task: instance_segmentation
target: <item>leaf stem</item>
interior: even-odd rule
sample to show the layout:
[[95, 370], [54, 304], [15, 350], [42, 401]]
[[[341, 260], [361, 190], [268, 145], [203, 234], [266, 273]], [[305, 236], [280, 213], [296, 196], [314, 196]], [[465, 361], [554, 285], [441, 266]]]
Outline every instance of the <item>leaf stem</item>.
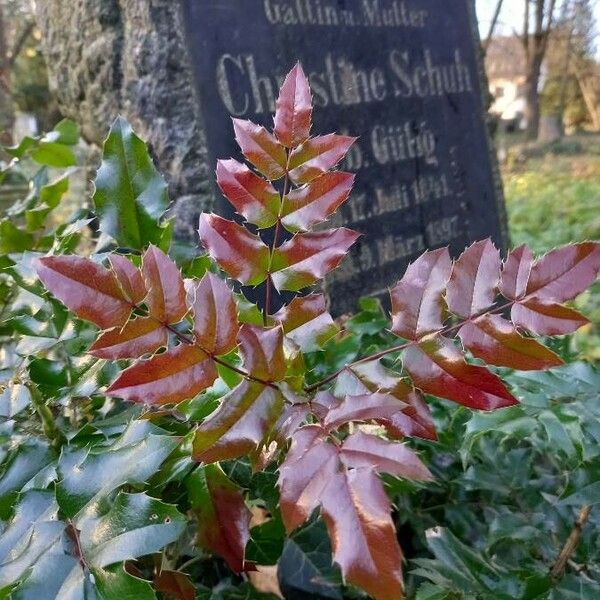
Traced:
[[280, 198], [280, 205], [272, 243], [270, 247], [270, 251], [267, 277], [265, 285], [265, 303], [263, 309], [263, 324], [267, 327], [271, 301], [273, 285], [271, 275], [271, 271], [274, 254], [277, 247], [279, 238], [281, 231], [281, 219], [285, 202], [285, 198], [289, 190], [290, 179], [289, 178], [289, 168], [290, 152], [286, 150], [287, 156], [285, 172], [285, 177], [282, 192]]
[[[315, 384], [304, 389], [305, 392], [309, 394], [330, 383], [346, 370], [365, 363], [380, 359], [390, 354], [399, 352], [411, 346], [419, 344], [424, 338], [420, 340], [416, 340], [405, 342], [374, 354], [361, 358], [351, 363], [345, 365], [327, 377]], [[515, 304], [517, 300], [513, 300], [508, 302], [480, 314], [446, 327], [425, 337], [433, 335], [446, 335], [460, 329], [466, 322], [473, 321], [485, 316], [501, 312]], [[518, 301], [525, 300], [525, 298]]]
[[66, 441], [65, 437], [59, 428], [50, 409], [46, 404], [38, 388], [32, 383], [28, 383], [27, 386], [30, 392], [32, 404], [42, 423], [44, 433], [50, 441], [52, 446], [55, 450], [59, 451]]
[[566, 541], [556, 561], [551, 570], [551, 576], [554, 581], [559, 580], [563, 575], [567, 564], [570, 558], [577, 546], [581, 537], [583, 529], [588, 522], [592, 509], [591, 505], [584, 505], [581, 509], [569, 536]]

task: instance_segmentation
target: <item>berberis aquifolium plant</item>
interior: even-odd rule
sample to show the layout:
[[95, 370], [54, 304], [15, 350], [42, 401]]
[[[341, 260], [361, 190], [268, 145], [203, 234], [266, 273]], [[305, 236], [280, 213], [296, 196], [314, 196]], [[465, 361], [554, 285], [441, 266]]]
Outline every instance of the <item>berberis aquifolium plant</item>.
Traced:
[[[218, 463], [246, 456], [255, 471], [278, 471], [279, 509], [288, 536], [319, 510], [332, 542], [333, 556], [345, 579], [378, 600], [397, 600], [403, 597], [402, 555], [380, 473], [427, 483], [431, 472], [402, 440], [413, 436], [435, 441], [436, 429], [425, 398], [428, 393], [479, 410], [491, 411], [519, 403], [498, 375], [484, 364], [523, 370], [543, 370], [562, 364], [560, 357], [534, 338], [572, 333], [588, 321], [565, 304], [594, 282], [600, 269], [600, 244], [591, 242], [557, 248], [536, 261], [525, 246], [512, 251], [505, 262], [490, 240], [474, 243], [454, 262], [445, 248], [427, 252], [410, 265], [402, 279], [391, 289], [392, 311], [391, 331], [399, 338], [397, 345], [352, 363], [310, 384], [303, 356], [320, 348], [339, 331], [321, 294], [298, 295], [276, 312], [272, 310], [274, 292], [304, 292], [338, 265], [359, 234], [345, 228], [311, 230], [328, 219], [350, 196], [354, 176], [334, 169], [353, 144], [354, 138], [333, 134], [311, 137], [312, 100], [308, 81], [298, 64], [282, 83], [272, 132], [248, 121], [233, 120], [236, 138], [251, 167], [232, 159], [218, 161], [217, 176], [220, 189], [249, 227], [213, 214], [202, 214], [199, 227], [200, 241], [223, 275], [214, 267], [199, 279], [184, 279], [175, 263], [158, 246], [164, 245], [161, 233], [144, 249], [140, 261], [120, 250], [100, 261], [77, 256], [47, 256], [38, 260], [36, 270], [45, 287], [74, 313], [102, 329], [88, 353], [123, 368], [106, 390], [105, 395], [147, 407], [142, 420], [158, 415], [180, 419], [177, 404], [227, 385], [226, 394], [215, 394], [217, 408], [186, 423], [193, 439], [192, 458], [201, 465], [206, 504], [195, 498], [202, 531], [198, 543], [222, 557], [238, 573], [256, 568], [245, 556], [251, 518], [242, 491], [230, 480]], [[146, 239], [143, 223], [161, 217], [165, 203], [147, 200], [160, 186], [135, 191], [135, 176], [130, 205], [118, 207], [108, 185], [98, 185], [96, 201], [101, 227], [126, 247], [139, 248]], [[72, 494], [67, 523], [75, 541], [89, 523], [80, 514], [97, 491], [79, 490], [76, 474], [58, 486], [57, 495]], [[228, 280], [264, 289], [264, 310], [252, 310]], [[137, 495], [120, 494], [119, 501], [135, 519]], [[122, 481], [143, 482], [148, 476], [140, 454], [139, 472]], [[97, 177], [100, 183], [115, 174], [105, 162]], [[179, 522], [181, 517], [171, 515], [165, 522]], [[79, 472], [92, 467], [83, 461]], [[386, 361], [399, 356], [395, 366]], [[83, 568], [90, 568], [81, 554]]]

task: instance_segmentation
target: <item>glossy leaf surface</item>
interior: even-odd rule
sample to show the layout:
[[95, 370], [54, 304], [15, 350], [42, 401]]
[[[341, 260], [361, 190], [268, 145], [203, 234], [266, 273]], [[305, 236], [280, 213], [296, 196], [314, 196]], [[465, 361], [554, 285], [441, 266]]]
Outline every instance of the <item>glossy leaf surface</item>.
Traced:
[[446, 298], [450, 311], [464, 319], [479, 314], [489, 308], [494, 302], [499, 281], [501, 264], [500, 253], [489, 239], [474, 244], [467, 248], [455, 263], [448, 283]]
[[292, 148], [297, 146], [308, 138], [310, 133], [312, 112], [312, 100], [309, 82], [302, 68], [298, 62], [288, 74], [281, 87], [277, 101], [274, 122], [274, 132], [278, 139], [285, 147]]
[[228, 353], [236, 347], [236, 341], [239, 328], [237, 314], [237, 308], [232, 292], [225, 282], [217, 276], [209, 272], [201, 280], [192, 287], [193, 297], [192, 305], [194, 317], [194, 331], [196, 343], [209, 353], [216, 355], [223, 355]]
[[274, 271], [271, 276], [273, 283], [278, 290], [298, 291], [314, 283], [322, 278], [339, 264], [359, 236], [356, 232], [345, 228], [341, 228], [332, 230], [295, 235], [292, 239], [276, 249], [273, 267]]
[[93, 199], [100, 222], [100, 230], [114, 238], [121, 247], [141, 249], [148, 244], [160, 245], [165, 232], [164, 227], [160, 225], [160, 221], [169, 204], [166, 182], [160, 174], [156, 171], [144, 142], [136, 136], [131, 127], [122, 117], [118, 117], [113, 124], [105, 142], [102, 164], [97, 173]]
[[506, 388], [499, 378], [484, 367], [467, 364], [462, 353], [450, 340], [439, 337], [408, 348], [402, 354], [403, 365], [410, 375], [416, 386], [426, 393], [454, 401], [474, 409], [493, 410], [519, 403]]
[[333, 168], [345, 155], [356, 140], [356, 138], [334, 134], [313, 137], [291, 152], [289, 164], [289, 175], [293, 182], [299, 185], [308, 183]]
[[401, 337], [410, 340], [417, 340], [425, 335], [441, 329], [444, 322], [445, 303], [443, 297], [452, 268], [452, 263], [447, 248], [427, 252], [410, 265], [401, 281], [391, 290], [392, 310], [392, 332]]
[[533, 263], [533, 254], [529, 248], [525, 246], [520, 246], [510, 253], [503, 267], [500, 285], [500, 292], [507, 298], [511, 300], [517, 299], [525, 295]]
[[147, 291], [141, 271], [133, 263], [123, 256], [118, 254], [112, 254], [109, 260], [111, 267], [114, 272], [125, 297], [133, 304], [140, 304], [145, 298]]
[[244, 568], [245, 547], [250, 537], [249, 527], [251, 515], [244, 501], [242, 490], [229, 479], [218, 465], [208, 465], [198, 468], [188, 477], [187, 482], [192, 508], [198, 518], [198, 527], [197, 542], [204, 549], [215, 553], [225, 559], [230, 568], [235, 572], [242, 572]]
[[245, 324], [240, 329], [238, 338], [240, 345], [240, 350], [244, 361], [244, 365], [253, 376], [264, 381], [281, 381], [286, 375], [286, 364], [283, 347], [283, 329], [279, 327], [266, 328]]
[[203, 214], [200, 219], [199, 235], [204, 246], [208, 251], [210, 255], [225, 272], [232, 277], [247, 285], [257, 285], [266, 279], [269, 260], [269, 250], [259, 237], [249, 232], [238, 224], [213, 214]]
[[127, 401], [152, 405], [159, 405], [180, 402], [185, 399], [190, 398], [209, 387], [218, 376], [213, 361], [208, 358], [206, 354], [197, 347], [185, 345], [181, 345], [174, 348], [165, 353], [156, 355], [148, 360], [143, 360], [126, 369], [107, 390], [108, 395], [122, 398]]
[[578, 312], [574, 310], [556, 303], [547, 303], [535, 299], [531, 299], [514, 305], [511, 310], [511, 317], [514, 324], [535, 335], [563, 335], [571, 333], [590, 322], [589, 320]]
[[154, 352], [159, 348], [168, 344], [168, 331], [162, 324], [152, 318], [139, 317], [126, 323], [124, 327], [118, 327], [102, 333], [90, 348], [88, 352], [94, 356], [109, 360], [114, 360], [140, 357], [147, 353]]
[[339, 172], [329, 172], [322, 175], [307, 185], [294, 190], [285, 196], [282, 213], [282, 223], [287, 230], [293, 232], [306, 231], [314, 226], [327, 220], [349, 197], [354, 181], [355, 176], [351, 173]]
[[244, 381], [222, 398], [219, 408], [197, 428], [193, 446], [193, 457], [197, 462], [210, 463], [239, 457], [256, 449], [280, 415], [283, 405], [283, 399], [278, 390], [255, 382]]
[[102, 328], [109, 328], [123, 325], [130, 315], [132, 308], [130, 303], [124, 296], [113, 272], [89, 259], [71, 256], [41, 258], [37, 265], [37, 273], [46, 288], [80, 318], [90, 321]]
[[474, 321], [469, 322], [462, 326], [458, 334], [464, 346], [472, 352], [474, 356], [483, 360], [490, 364], [521, 370], [543, 370], [558, 366], [564, 363], [559, 356], [535, 340], [521, 336], [511, 322], [507, 321], [498, 315], [487, 315]]
[[142, 263], [142, 271], [148, 292], [145, 302], [152, 317], [166, 324], [175, 324], [182, 320], [187, 312], [186, 297], [183, 279], [179, 270], [175, 263], [156, 246], [150, 246], [143, 256]]
[[272, 184], [254, 173], [249, 168], [233, 159], [217, 161], [217, 182], [223, 193], [239, 214], [249, 222], [260, 228], [268, 228], [276, 223], [279, 210], [280, 197]]
[[278, 142], [276, 138], [263, 127], [246, 120], [233, 119], [234, 130], [236, 139], [245, 157], [266, 177], [270, 180], [275, 180], [284, 176], [287, 163], [287, 156], [285, 148]]

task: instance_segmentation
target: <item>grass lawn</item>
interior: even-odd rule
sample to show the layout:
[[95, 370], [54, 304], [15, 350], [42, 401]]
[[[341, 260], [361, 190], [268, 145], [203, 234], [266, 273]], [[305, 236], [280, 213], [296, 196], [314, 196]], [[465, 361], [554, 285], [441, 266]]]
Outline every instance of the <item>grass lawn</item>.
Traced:
[[[573, 143], [563, 142], [561, 147], [570, 149], [569, 154], [533, 152], [534, 156], [527, 158], [525, 153], [513, 150], [512, 158], [503, 171], [511, 236], [513, 245], [528, 244], [537, 254], [573, 241], [600, 240], [600, 136], [586, 136], [578, 138], [578, 145], [582, 146], [583, 152], [573, 152]], [[577, 301], [576, 306], [592, 318], [593, 324], [574, 337], [572, 349], [588, 358], [600, 360], [600, 284], [597, 284]]]

